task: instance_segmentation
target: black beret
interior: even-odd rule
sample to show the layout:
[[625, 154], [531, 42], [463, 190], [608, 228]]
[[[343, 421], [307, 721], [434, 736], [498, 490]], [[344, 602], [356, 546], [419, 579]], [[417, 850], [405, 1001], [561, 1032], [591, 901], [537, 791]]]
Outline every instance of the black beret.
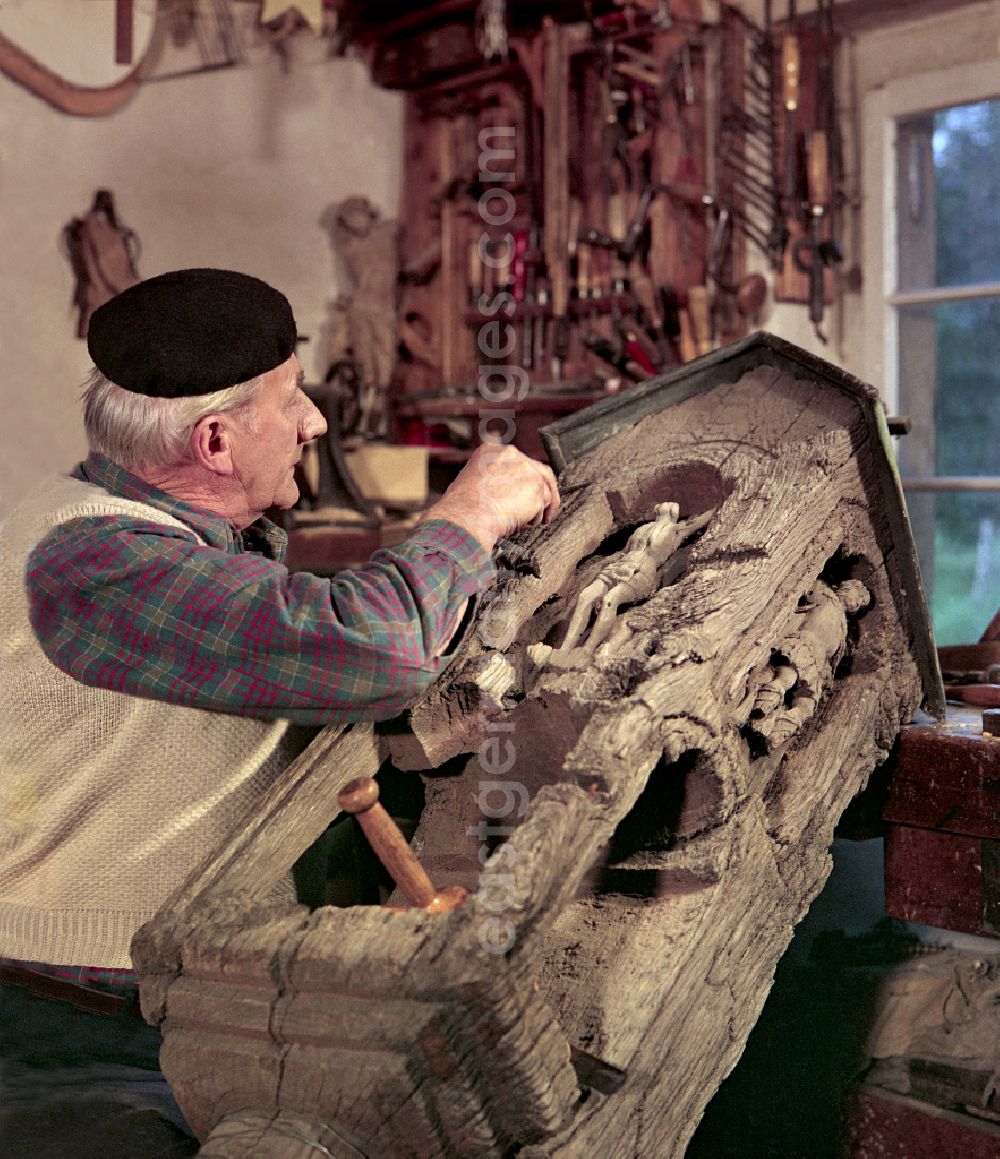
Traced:
[[296, 326], [291, 308], [285, 296], [258, 278], [234, 271], [203, 268], [174, 271], [136, 283], [97, 309], [89, 319], [88, 350], [97, 368], [115, 384], [142, 395], [171, 398], [207, 394], [246, 381], [286, 362], [296, 347]]

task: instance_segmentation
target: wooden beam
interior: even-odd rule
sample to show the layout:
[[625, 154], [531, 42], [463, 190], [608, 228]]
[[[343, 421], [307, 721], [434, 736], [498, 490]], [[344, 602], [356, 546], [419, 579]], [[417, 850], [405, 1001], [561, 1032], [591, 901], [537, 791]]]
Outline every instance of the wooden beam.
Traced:
[[132, 64], [134, 50], [133, 37], [133, 0], [116, 0], [115, 21], [115, 64]]

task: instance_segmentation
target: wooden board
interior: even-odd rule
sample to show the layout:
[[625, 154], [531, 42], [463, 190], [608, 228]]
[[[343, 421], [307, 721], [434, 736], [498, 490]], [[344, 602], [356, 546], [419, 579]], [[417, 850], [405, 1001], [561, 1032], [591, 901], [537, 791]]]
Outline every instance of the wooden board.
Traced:
[[903, 920], [981, 936], [1000, 936], [1000, 842], [956, 832], [944, 832], [890, 823], [885, 835], [885, 910], [888, 915]]
[[1000, 840], [1000, 738], [983, 732], [981, 712], [949, 706], [945, 719], [937, 724], [915, 724], [903, 731], [894, 759], [889, 792], [884, 811], [886, 821], [923, 828]]

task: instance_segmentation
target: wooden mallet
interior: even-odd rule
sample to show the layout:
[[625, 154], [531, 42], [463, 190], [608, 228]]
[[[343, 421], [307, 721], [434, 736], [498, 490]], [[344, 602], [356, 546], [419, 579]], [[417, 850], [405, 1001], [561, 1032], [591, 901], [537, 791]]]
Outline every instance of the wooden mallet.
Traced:
[[356, 817], [375, 853], [411, 906], [423, 908], [431, 913], [445, 912], [457, 907], [467, 896], [469, 890], [459, 885], [447, 886], [437, 891], [406, 841], [398, 826], [379, 801], [379, 787], [372, 777], [360, 777], [352, 780], [339, 791], [338, 800], [341, 808]]

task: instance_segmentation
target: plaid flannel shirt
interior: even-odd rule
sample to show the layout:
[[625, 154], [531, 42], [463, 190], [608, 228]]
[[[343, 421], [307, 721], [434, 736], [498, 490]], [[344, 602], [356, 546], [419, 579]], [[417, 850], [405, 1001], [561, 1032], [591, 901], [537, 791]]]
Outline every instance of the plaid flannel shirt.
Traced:
[[400, 546], [376, 552], [367, 566], [326, 579], [307, 573], [290, 573], [282, 562], [288, 537], [265, 517], [239, 532], [226, 519], [173, 498], [94, 453], [72, 474], [117, 496], [153, 506], [184, 522], [191, 532], [151, 520], [113, 516], [79, 518], [55, 527], [31, 553], [26, 576], [32, 626], [47, 656], [60, 669], [85, 684], [197, 708], [305, 724], [388, 718], [404, 710], [447, 663], [440, 656], [468, 600], [492, 581], [496, 571], [488, 555], [470, 534], [443, 519], [425, 522]]

